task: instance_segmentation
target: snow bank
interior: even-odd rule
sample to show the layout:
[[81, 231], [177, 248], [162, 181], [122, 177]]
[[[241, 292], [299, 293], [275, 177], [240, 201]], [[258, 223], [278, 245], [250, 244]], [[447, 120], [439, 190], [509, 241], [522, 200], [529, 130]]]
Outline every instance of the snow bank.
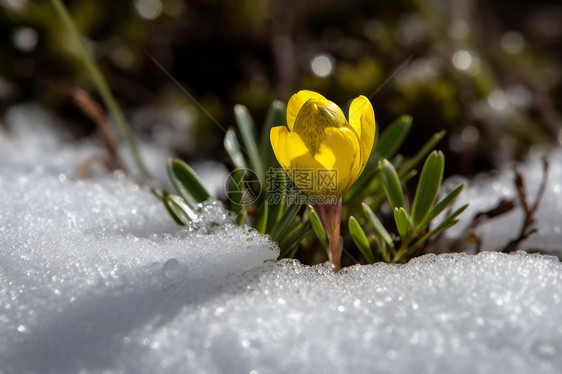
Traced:
[[93, 144], [70, 145], [37, 124], [49, 121], [29, 108], [11, 110], [7, 118], [15, 130], [19, 143], [0, 135], [0, 361], [0, 373], [267, 373], [322, 372], [517, 373], [555, 373], [562, 365], [562, 267], [556, 258], [523, 254], [427, 255], [402, 266], [384, 265], [350, 267], [335, 275], [327, 266], [305, 266], [292, 261], [273, 262], [279, 251], [271, 241], [250, 229], [237, 227], [219, 206], [208, 206], [203, 228], [178, 229], [154, 196], [118, 173], [86, 181], [74, 178], [75, 167], [98, 150]]
[[[495, 175], [482, 175], [472, 181], [468, 181], [467, 187], [459, 197], [454, 207], [459, 207], [470, 202], [469, 208], [460, 216], [460, 222], [454, 227], [446, 232], [445, 236], [450, 242], [465, 235], [467, 227], [471, 224], [474, 216], [480, 212], [495, 208], [502, 199], [512, 200], [516, 205], [514, 209], [505, 214], [486, 221], [477, 227], [476, 233], [482, 242], [482, 248], [486, 250], [502, 250], [509, 241], [518, 237], [524, 219], [523, 210], [520, 205], [515, 189], [513, 168], [509, 165]], [[537, 233], [522, 242], [519, 248], [528, 251], [538, 251], [555, 255], [562, 257], [562, 148], [545, 153], [550, 164], [545, 191], [534, 218]], [[535, 152], [527, 162], [519, 166], [525, 186], [527, 198], [527, 203], [531, 205], [535, 202], [540, 184], [544, 177], [544, 173], [540, 153]], [[450, 187], [455, 187], [465, 181], [457, 177], [447, 183]]]

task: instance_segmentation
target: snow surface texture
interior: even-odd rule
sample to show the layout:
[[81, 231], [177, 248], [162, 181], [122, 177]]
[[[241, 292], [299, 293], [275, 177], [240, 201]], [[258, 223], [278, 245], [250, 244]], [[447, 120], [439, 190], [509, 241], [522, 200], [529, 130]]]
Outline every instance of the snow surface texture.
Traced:
[[[524, 218], [523, 210], [520, 205], [515, 188], [513, 167], [508, 166], [495, 175], [484, 175], [477, 177], [474, 181], [470, 181], [456, 202], [454, 208], [470, 203], [469, 208], [459, 217], [460, 221], [455, 227], [445, 232], [445, 237], [450, 240], [461, 237], [465, 234], [475, 215], [482, 211], [487, 211], [496, 207], [502, 199], [512, 200], [516, 204], [515, 208], [505, 214], [486, 221], [477, 227], [476, 233], [482, 242], [482, 250], [502, 250], [509, 241], [518, 237]], [[535, 228], [539, 231], [520, 244], [518, 248], [528, 251], [536, 251], [545, 252], [562, 257], [562, 148], [546, 153], [549, 164], [546, 188], [535, 215]], [[539, 151], [531, 156], [529, 161], [519, 167], [525, 187], [527, 204], [532, 205], [536, 200], [540, 184], [544, 177], [544, 171]], [[448, 187], [452, 188], [466, 181], [461, 178], [454, 178], [445, 183]]]
[[289, 260], [274, 262], [279, 250], [271, 241], [249, 229], [237, 227], [218, 205], [206, 206], [207, 214], [197, 228], [178, 229], [154, 196], [121, 175], [108, 175], [89, 180], [77, 180], [73, 175], [78, 164], [98, 150], [93, 144], [69, 144], [37, 124], [48, 120], [25, 109], [25, 117], [12, 110], [7, 117], [20, 142], [0, 136], [0, 365], [0, 373], [302, 373], [414, 372], [421, 373], [556, 373], [562, 365], [562, 267], [557, 258], [521, 253], [510, 255], [488, 252], [475, 256], [456, 254], [420, 257], [403, 266], [383, 265], [349, 267], [336, 275], [326, 266], [305, 266]]

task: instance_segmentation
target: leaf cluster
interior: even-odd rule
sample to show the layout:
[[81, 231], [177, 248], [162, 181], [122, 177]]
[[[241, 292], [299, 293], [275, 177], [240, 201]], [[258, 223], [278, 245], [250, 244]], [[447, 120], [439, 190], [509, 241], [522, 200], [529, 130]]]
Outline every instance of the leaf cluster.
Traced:
[[[268, 235], [280, 245], [280, 257], [294, 257], [301, 241], [311, 230], [308, 211], [300, 203], [288, 204], [286, 198], [290, 192], [289, 187], [289, 178], [281, 170], [269, 142], [269, 134], [272, 127], [286, 124], [286, 105], [279, 101], [274, 101], [268, 111], [259, 141], [257, 137], [253, 119], [245, 106], [235, 105], [234, 114], [237, 127], [228, 129], [225, 135], [223, 144], [232, 170], [229, 176], [227, 201], [230, 209], [236, 216], [236, 224], [241, 225], [248, 224], [261, 233]], [[179, 225], [187, 225], [194, 219], [201, 204], [212, 198], [192, 169], [182, 160], [168, 160], [168, 174], [179, 195], [174, 195], [167, 192], [160, 193], [161, 200], [172, 217]], [[275, 189], [267, 188], [275, 184]]]
[[[431, 226], [432, 221], [449, 207], [461, 193], [464, 185], [459, 186], [437, 201], [442, 181], [445, 162], [443, 152], [431, 151], [444, 135], [444, 131], [434, 134], [411, 159], [406, 159], [398, 152], [411, 128], [412, 118], [404, 114], [398, 118], [380, 134], [364, 173], [343, 196], [344, 209], [343, 218], [348, 217], [346, 235], [357, 248], [369, 264], [377, 261], [400, 262], [408, 260], [430, 240], [456, 223], [466, 205], [447, 215], [435, 227]], [[285, 173], [271, 173], [271, 170], [281, 170], [269, 142], [269, 133], [272, 126], [286, 125], [285, 104], [275, 100], [271, 105], [258, 141], [253, 119], [245, 106], [237, 104], [234, 109], [236, 128], [229, 128], [224, 138], [224, 145], [231, 170], [228, 198], [229, 209], [235, 213], [237, 225], [248, 224], [261, 233], [268, 235], [279, 244], [281, 251], [280, 257], [294, 257], [305, 242], [308, 250], [329, 247], [326, 234], [317, 214], [312, 206], [305, 207], [300, 203], [288, 204], [286, 199], [290, 192], [290, 180]], [[187, 225], [195, 218], [202, 203], [212, 198], [193, 170], [181, 160], [168, 160], [168, 173], [177, 191], [177, 195], [164, 192], [159, 195], [169, 213], [178, 224]], [[408, 200], [405, 184], [417, 174], [416, 166], [425, 159], [413, 198]], [[376, 214], [386, 201], [392, 209], [392, 222], [382, 222]], [[304, 239], [313, 230], [319, 245], [314, 246]]]

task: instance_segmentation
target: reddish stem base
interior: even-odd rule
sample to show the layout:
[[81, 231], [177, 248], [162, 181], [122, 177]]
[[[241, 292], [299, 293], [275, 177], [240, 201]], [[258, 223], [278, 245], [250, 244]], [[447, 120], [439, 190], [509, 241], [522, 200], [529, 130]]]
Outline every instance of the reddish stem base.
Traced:
[[343, 244], [340, 234], [342, 203], [342, 198], [339, 198], [335, 204], [316, 204], [316, 209], [327, 236], [329, 244], [329, 259], [333, 266], [335, 271], [339, 271], [341, 268], [341, 256]]

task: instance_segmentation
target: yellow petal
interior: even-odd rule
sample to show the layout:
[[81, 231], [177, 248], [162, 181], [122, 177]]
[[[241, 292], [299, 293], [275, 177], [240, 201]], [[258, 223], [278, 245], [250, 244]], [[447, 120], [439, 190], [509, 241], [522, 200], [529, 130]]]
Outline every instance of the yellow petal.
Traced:
[[292, 96], [289, 101], [287, 107], [287, 124], [290, 131], [294, 131], [293, 129], [296, 118], [300, 110], [305, 103], [311, 98], [323, 99], [326, 100], [325, 97], [313, 91], [302, 90]]
[[313, 158], [325, 169], [330, 170], [337, 170], [337, 181], [335, 190], [330, 193], [331, 187], [325, 184], [321, 177], [317, 182], [318, 193], [322, 195], [335, 195], [340, 198], [343, 194], [355, 180], [360, 167], [360, 145], [355, 131], [347, 125], [334, 130], [332, 134], [319, 148]]
[[349, 123], [355, 130], [359, 137], [360, 141], [361, 154], [360, 156], [361, 160], [359, 169], [355, 179], [357, 179], [363, 171], [371, 153], [375, 137], [375, 133], [376, 127], [374, 111], [369, 99], [364, 96], [359, 96], [351, 103], [349, 111]]
[[275, 155], [280, 165], [286, 170], [290, 169], [292, 166], [293, 160], [307, 154], [312, 157], [309, 152], [308, 149], [298, 134], [291, 132], [284, 126], [279, 126], [277, 127], [273, 127], [270, 132], [270, 141]]
[[337, 129], [348, 124], [341, 109], [334, 103], [326, 99], [310, 98], [305, 103], [300, 110], [294, 124], [293, 131], [298, 134], [307, 146], [312, 155], [316, 153], [321, 144]]
[[274, 152], [279, 163], [302, 192], [309, 195], [315, 193], [314, 185], [316, 170], [323, 169], [323, 166], [314, 159], [307, 147], [298, 134], [290, 131], [284, 126], [271, 128], [270, 139]]

